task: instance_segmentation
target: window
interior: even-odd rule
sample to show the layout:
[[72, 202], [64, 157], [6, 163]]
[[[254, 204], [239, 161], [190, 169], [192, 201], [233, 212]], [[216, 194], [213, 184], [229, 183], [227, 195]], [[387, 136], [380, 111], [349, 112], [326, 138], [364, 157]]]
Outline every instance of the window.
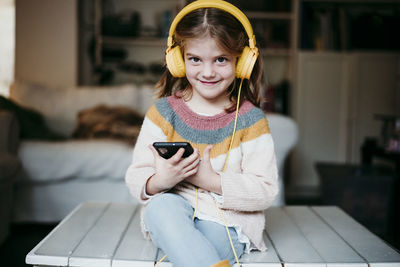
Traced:
[[13, 80], [14, 74], [14, 68], [15, 34], [15, 0], [0, 0], [0, 59], [0, 95], [9, 96], [9, 86]]

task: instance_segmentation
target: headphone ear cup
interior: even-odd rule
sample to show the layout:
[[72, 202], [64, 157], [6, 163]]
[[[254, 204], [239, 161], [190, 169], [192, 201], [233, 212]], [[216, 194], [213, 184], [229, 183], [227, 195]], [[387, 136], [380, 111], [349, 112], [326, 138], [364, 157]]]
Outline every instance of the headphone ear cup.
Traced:
[[175, 47], [168, 49], [166, 53], [166, 60], [167, 66], [170, 72], [173, 77], [185, 77], [185, 66], [180, 47], [179, 46], [175, 46]]
[[246, 79], [250, 79], [251, 74], [258, 56], [258, 48], [255, 48], [257, 47], [251, 49], [251, 48], [247, 46], [243, 49], [242, 53], [237, 62], [236, 69], [236, 76], [237, 78]]

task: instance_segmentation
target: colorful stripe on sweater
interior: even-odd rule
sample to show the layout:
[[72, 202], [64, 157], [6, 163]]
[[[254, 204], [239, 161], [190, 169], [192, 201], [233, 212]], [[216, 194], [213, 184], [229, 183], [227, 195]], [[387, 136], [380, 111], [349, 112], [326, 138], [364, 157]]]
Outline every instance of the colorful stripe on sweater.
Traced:
[[[184, 103], [183, 99], [173, 96], [159, 100], [151, 107], [146, 116], [158, 127], [160, 128], [166, 137], [166, 141], [173, 142], [185, 141], [190, 143], [199, 149], [201, 154], [207, 145], [212, 144], [213, 148], [210, 157], [214, 158], [228, 151], [230, 141], [234, 125], [235, 112], [229, 113], [223, 112], [213, 116], [203, 116], [194, 112]], [[267, 120], [263, 111], [252, 104], [248, 101], [244, 101], [240, 107], [234, 143], [233, 148], [238, 147], [241, 142], [251, 141], [264, 134], [270, 133]]]

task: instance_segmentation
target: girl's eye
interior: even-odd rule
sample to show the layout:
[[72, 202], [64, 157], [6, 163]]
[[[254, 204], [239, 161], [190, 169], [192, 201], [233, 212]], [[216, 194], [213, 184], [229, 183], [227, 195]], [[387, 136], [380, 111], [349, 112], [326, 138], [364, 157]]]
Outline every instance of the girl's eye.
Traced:
[[200, 62], [200, 59], [196, 57], [191, 57], [188, 59], [194, 63], [196, 63]]
[[217, 63], [225, 63], [228, 59], [224, 57], [218, 57], [216, 60]]

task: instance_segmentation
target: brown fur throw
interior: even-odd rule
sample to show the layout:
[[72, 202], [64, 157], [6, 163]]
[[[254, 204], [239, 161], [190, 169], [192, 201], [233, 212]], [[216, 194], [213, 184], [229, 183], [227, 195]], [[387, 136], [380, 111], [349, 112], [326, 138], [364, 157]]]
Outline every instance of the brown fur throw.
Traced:
[[109, 107], [105, 105], [99, 105], [92, 108], [80, 111], [78, 114], [78, 125], [72, 136], [75, 138], [84, 138], [88, 139], [97, 138], [108, 138], [119, 139], [127, 142], [132, 145], [134, 145], [140, 130], [141, 125], [144, 117], [134, 110], [129, 108], [120, 106], [116, 107]]

